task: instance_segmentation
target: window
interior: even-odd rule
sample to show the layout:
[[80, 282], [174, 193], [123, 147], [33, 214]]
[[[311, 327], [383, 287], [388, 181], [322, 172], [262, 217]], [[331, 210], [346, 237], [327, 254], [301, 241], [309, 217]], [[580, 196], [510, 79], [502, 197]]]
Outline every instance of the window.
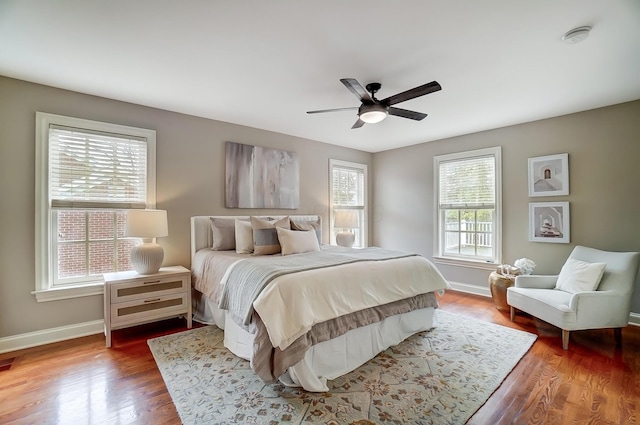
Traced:
[[449, 259], [500, 263], [501, 253], [501, 147], [438, 156], [434, 157], [435, 186], [437, 213], [437, 239], [436, 256]]
[[[354, 247], [366, 247], [368, 242], [367, 233], [367, 165], [330, 159], [330, 177], [331, 239], [331, 243], [335, 243], [336, 234], [342, 231], [350, 231], [354, 233], [355, 237]], [[357, 218], [355, 225], [357, 227], [346, 229], [338, 228], [334, 227], [336, 213], [341, 211], [350, 212]]]
[[155, 131], [37, 112], [36, 117], [36, 289], [34, 294], [41, 301], [102, 293], [102, 273], [132, 269], [130, 262], [130, 251], [137, 241], [123, 238], [127, 208], [155, 208]]

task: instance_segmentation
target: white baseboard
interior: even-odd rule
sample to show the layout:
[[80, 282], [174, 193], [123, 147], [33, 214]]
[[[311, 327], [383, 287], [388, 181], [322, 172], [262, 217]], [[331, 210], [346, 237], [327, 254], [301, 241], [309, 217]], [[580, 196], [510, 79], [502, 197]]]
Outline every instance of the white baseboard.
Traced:
[[491, 297], [490, 289], [488, 287], [484, 287], [458, 282], [448, 281], [450, 286], [451, 290], [473, 294], [482, 296]]
[[631, 325], [640, 326], [640, 314], [632, 312], [630, 313], [630, 317], [629, 324]]
[[104, 331], [104, 320], [96, 320], [88, 322], [48, 329], [0, 338], [0, 353], [5, 353], [47, 344], [105, 332]]

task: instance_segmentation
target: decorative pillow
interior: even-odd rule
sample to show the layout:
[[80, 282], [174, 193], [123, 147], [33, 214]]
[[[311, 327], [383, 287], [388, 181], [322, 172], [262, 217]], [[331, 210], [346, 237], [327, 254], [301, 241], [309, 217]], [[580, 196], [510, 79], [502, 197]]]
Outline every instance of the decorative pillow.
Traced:
[[253, 230], [254, 255], [262, 255], [275, 254], [281, 252], [281, 247], [278, 240], [277, 227], [288, 229], [290, 229], [290, 222], [289, 217], [286, 217], [277, 221], [269, 221], [256, 217], [251, 216], [251, 226]]
[[606, 263], [591, 263], [569, 258], [563, 266], [561, 270], [555, 287], [566, 292], [575, 293], [587, 291], [592, 291], [596, 290], [603, 275]]
[[319, 218], [315, 221], [295, 220], [291, 219], [291, 229], [301, 231], [313, 230], [315, 233], [319, 244], [323, 243], [322, 242], [322, 236], [321, 219]]
[[236, 253], [243, 254], [249, 254], [253, 253], [254, 249], [253, 232], [251, 222], [243, 220], [235, 219], [235, 245]]
[[235, 231], [235, 219], [211, 218], [211, 226], [213, 238], [212, 249], [216, 251], [229, 250], [233, 250], [236, 248]]
[[286, 255], [296, 254], [315, 251], [320, 251], [320, 247], [315, 232], [311, 230], [303, 231], [289, 230], [282, 228], [276, 228], [277, 233], [283, 256]]

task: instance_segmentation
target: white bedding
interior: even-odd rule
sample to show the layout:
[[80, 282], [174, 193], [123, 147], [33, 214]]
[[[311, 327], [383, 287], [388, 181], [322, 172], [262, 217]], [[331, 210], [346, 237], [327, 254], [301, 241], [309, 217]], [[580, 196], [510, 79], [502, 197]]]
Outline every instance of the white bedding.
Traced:
[[[284, 350], [294, 340], [307, 332], [316, 324], [373, 306], [406, 299], [414, 295], [444, 290], [447, 284], [435, 267], [422, 256], [410, 256], [391, 260], [362, 262], [340, 265], [321, 270], [311, 270], [280, 276], [269, 283], [252, 305], [266, 327], [272, 345]], [[299, 385], [310, 391], [327, 391], [326, 380], [335, 378], [356, 368], [390, 346], [397, 344], [412, 334], [432, 327], [434, 308], [428, 307], [386, 318], [376, 323], [351, 330], [339, 337], [313, 345], [306, 353], [301, 361], [290, 368], [280, 379], [286, 384]], [[208, 230], [209, 216], [192, 217], [192, 269], [194, 287], [202, 294], [194, 297], [195, 320], [205, 323], [215, 323], [225, 330], [225, 345], [235, 354], [251, 360], [253, 335], [230, 318], [229, 312], [217, 308], [220, 283], [224, 281], [224, 268], [230, 267], [237, 259], [251, 257], [227, 252], [219, 253], [215, 268], [202, 249], [211, 241], [211, 236], [199, 234]], [[318, 216], [308, 216], [314, 220]]]
[[447, 286], [446, 281], [429, 261], [419, 255], [390, 260], [357, 262], [323, 269], [317, 269], [281, 276], [271, 282], [254, 302], [254, 309], [261, 317], [267, 329], [272, 345], [283, 350], [299, 337], [309, 331], [313, 325], [353, 312], [407, 298], [420, 294], [444, 290]]

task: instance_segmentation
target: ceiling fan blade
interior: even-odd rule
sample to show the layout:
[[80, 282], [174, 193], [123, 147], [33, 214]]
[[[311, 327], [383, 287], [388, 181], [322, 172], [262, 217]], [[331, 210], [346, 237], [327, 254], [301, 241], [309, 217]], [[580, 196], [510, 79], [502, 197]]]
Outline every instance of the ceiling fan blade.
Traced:
[[349, 78], [339, 80], [351, 91], [351, 92], [363, 102], [368, 102], [373, 103], [372, 99], [364, 87], [355, 79]]
[[395, 107], [389, 107], [388, 109], [389, 115], [397, 116], [414, 120], [419, 121], [425, 118], [428, 115], [423, 113], [408, 110]]
[[361, 127], [366, 123], [359, 118], [358, 119], [351, 128], [352, 129], [360, 128]]
[[442, 88], [438, 82], [435, 81], [428, 83], [389, 97], [380, 101], [383, 104], [389, 106], [437, 91], [441, 90]]
[[307, 111], [307, 114], [323, 113], [330, 112], [343, 111], [358, 110], [358, 107], [347, 107], [343, 108], [338, 108], [321, 110]]

